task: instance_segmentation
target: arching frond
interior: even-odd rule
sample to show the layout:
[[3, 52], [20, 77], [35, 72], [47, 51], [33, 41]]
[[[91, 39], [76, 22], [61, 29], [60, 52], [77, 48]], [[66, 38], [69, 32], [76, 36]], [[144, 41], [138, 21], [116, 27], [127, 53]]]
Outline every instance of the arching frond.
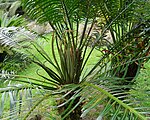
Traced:
[[31, 40], [35, 39], [35, 35], [32, 34], [28, 31], [23, 28], [11, 27], [5, 28], [1, 27], [3, 28], [0, 28], [0, 45], [2, 50], [1, 50], [2, 52], [5, 51], [9, 53], [10, 49], [15, 48], [17, 48], [28, 47], [27, 42], [28, 41], [33, 41]]
[[[0, 116], [1, 119], [14, 119], [19, 118], [19, 114], [23, 111], [31, 107], [32, 105], [32, 92], [31, 92], [33, 88], [33, 86], [30, 86], [18, 84], [18, 85], [9, 86], [4, 88], [0, 88], [1, 98]], [[23, 100], [26, 99], [26, 103], [24, 102], [23, 104]], [[7, 104], [10, 103], [10, 105]]]
[[[88, 114], [93, 110], [95, 109], [96, 113], [94, 114], [97, 119], [100, 120], [105, 118], [108, 119], [121, 120], [128, 119], [126, 120], [133, 119], [138, 120], [138, 119], [142, 120], [146, 120], [150, 117], [149, 115], [150, 111], [150, 107], [148, 106], [143, 106], [142, 103], [144, 101], [139, 99], [135, 96], [131, 94], [128, 93], [130, 92], [125, 92], [122, 90], [124, 89], [119, 86], [114, 86], [108, 83], [113, 81], [114, 80], [107, 82], [107, 80], [102, 81], [107, 83], [103, 83], [103, 85], [100, 84], [98, 85], [94, 83], [85, 83], [86, 87], [85, 88], [85, 92], [83, 89], [83, 95], [85, 99], [85, 102], [87, 102], [83, 108], [83, 112], [82, 117], [83, 117]], [[143, 94], [149, 96], [150, 95], [145, 92], [147, 91], [143, 91]], [[145, 102], [150, 99], [148, 96], [146, 100], [145, 99]], [[91, 92], [91, 93], [89, 92], [90, 90]], [[111, 77], [110, 79], [112, 79]], [[124, 87], [126, 87], [125, 85]], [[108, 86], [110, 87], [107, 87]]]
[[[50, 107], [55, 105], [51, 96], [53, 96], [62, 93], [60, 92], [53, 92], [48, 90], [56, 90], [56, 88], [52, 83], [40, 80], [31, 77], [16, 75], [10, 74], [3, 74], [5, 73], [1, 74], [1, 81], [3, 77], [3, 79], [5, 79], [5, 84], [9, 83], [8, 86], [7, 86], [0, 88], [1, 105], [0, 108], [0, 118], [3, 119], [22, 119], [31, 118], [37, 115], [38, 115], [45, 118], [46, 117], [51, 114], [53, 114], [53, 112], [49, 113], [48, 110], [48, 109], [52, 109], [55, 107]], [[41, 109], [45, 112], [41, 113], [38, 113], [39, 109], [40, 111]], [[9, 79], [7, 78], [9, 75]], [[42, 81], [42, 85], [41, 83]]]

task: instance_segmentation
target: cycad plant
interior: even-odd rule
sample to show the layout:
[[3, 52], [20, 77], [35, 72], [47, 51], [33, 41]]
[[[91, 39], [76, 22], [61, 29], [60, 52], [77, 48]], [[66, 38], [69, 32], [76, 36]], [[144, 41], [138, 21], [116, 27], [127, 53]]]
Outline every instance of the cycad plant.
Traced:
[[[39, 60], [38, 56], [35, 56], [33, 52], [29, 50], [28, 51], [33, 57], [33, 62], [39, 66], [44, 69], [47, 75], [42, 75], [38, 70], [37, 73], [41, 78], [41, 79], [24, 76], [12, 75], [17, 78], [12, 80], [23, 82], [29, 84], [19, 85], [15, 85], [11, 87], [3, 89], [0, 89], [3, 94], [2, 101], [4, 101], [4, 96], [9, 94], [10, 98], [11, 111], [10, 112], [9, 118], [13, 119], [17, 117], [25, 120], [29, 118], [30, 114], [46, 99], [48, 99], [52, 96], [57, 98], [56, 100], [58, 101], [55, 106], [51, 106], [51, 108], [57, 108], [59, 113], [60, 113], [61, 119], [72, 120], [79, 120], [86, 115], [93, 109], [98, 109], [97, 119], [99, 120], [103, 119], [124, 120], [139, 120], [137, 119], [146, 120], [149, 116], [149, 107], [144, 108], [140, 106], [140, 102], [135, 96], [135, 98], [130, 95], [129, 92], [124, 92], [123, 87], [130, 87], [129, 85], [121, 86], [117, 84], [118, 76], [113, 76], [112, 72], [122, 65], [118, 64], [118, 66], [113, 66], [111, 61], [113, 58], [116, 60], [118, 53], [114, 55], [110, 54], [110, 50], [104, 50], [107, 46], [100, 47], [99, 51], [102, 56], [99, 58], [97, 63], [92, 66], [92, 68], [86, 71], [85, 68], [87, 66], [87, 62], [91, 56], [92, 52], [95, 50], [96, 46], [104, 37], [105, 32], [111, 28], [109, 27], [115, 27], [113, 22], [120, 22], [120, 16], [134, 4], [132, 3], [122, 7], [121, 8], [116, 17], [115, 14], [108, 22], [106, 19], [102, 25], [104, 26], [101, 32], [93, 32], [96, 22], [96, 17], [104, 17], [108, 18], [112, 12], [105, 17], [104, 11], [107, 10], [106, 3], [109, 3], [110, 6], [117, 2], [110, 0], [112, 1], [90, 0], [87, 1], [81, 0], [23, 0], [23, 5], [26, 11], [31, 18], [35, 19], [39, 22], [49, 22], [54, 31], [51, 34], [51, 39], [44, 37], [47, 39], [51, 40], [51, 48], [52, 56], [50, 53], [46, 53], [44, 49], [39, 45], [33, 42], [31, 43], [34, 47], [40, 54], [44, 59], [44, 61]], [[31, 91], [35, 91], [33, 90], [37, 90], [38, 94], [40, 93], [39, 98], [34, 101], [34, 97], [37, 98]], [[27, 103], [33, 103], [30, 107], [30, 109], [26, 109], [24, 101], [27, 101]], [[120, 41], [112, 47], [110, 46], [111, 50], [115, 49], [118, 44], [122, 46], [122, 41]], [[90, 49], [89, 45], [92, 39], [93, 42]], [[80, 27], [81, 23], [84, 26], [82, 30]], [[23, 97], [23, 93], [26, 94], [26, 98]], [[123, 0], [118, 0], [117, 3], [122, 1]], [[117, 10], [116, 6], [111, 6], [113, 7]], [[127, 64], [126, 60], [123, 64]], [[125, 20], [125, 26], [127, 23]], [[107, 53], [102, 54], [105, 51]], [[90, 25], [90, 28], [87, 26]], [[116, 28], [116, 32], [118, 31]], [[123, 48], [127, 48], [126, 46]]]
[[[87, 49], [89, 40], [90, 40], [90, 36], [92, 29], [93, 28], [97, 12], [98, 12], [98, 8], [95, 8], [95, 7], [92, 1], [87, 2], [83, 1], [71, 1], [73, 0], [65, 1], [52, 0], [48, 1], [37, 1], [34, 5], [33, 3], [35, 2], [31, 1], [23, 1], [25, 8], [26, 12], [34, 19], [36, 18], [38, 22], [47, 22], [47, 20], [52, 27], [54, 31], [52, 35], [52, 52], [53, 56], [51, 57], [46, 54], [43, 49], [40, 49], [40, 47], [35, 46], [36, 48], [49, 64], [53, 66], [53, 69], [50, 68], [45, 64], [35, 59], [34, 62], [40, 66], [46, 71], [50, 78], [41, 75], [41, 78], [42, 77], [50, 81], [56, 86], [60, 86], [70, 84], [78, 84], [82, 82], [81, 75], [83, 71], [88, 59], [90, 56], [92, 51], [86, 56]], [[81, 87], [77, 87], [77, 88], [71, 91], [68, 95], [64, 97], [63, 103], [66, 102], [66, 104], [60, 108], [59, 112], [60, 111], [62, 118], [64, 117], [66, 113], [70, 111], [70, 109], [74, 107], [74, 105], [79, 104], [71, 113], [69, 115], [66, 119], [72, 119], [70, 120], [76, 119], [80, 119], [81, 113], [82, 103], [79, 103], [81, 95], [71, 101], [70, 100], [76, 93], [77, 95], [76, 91], [81, 91]], [[80, 36], [79, 29], [79, 25], [81, 24], [85, 25], [84, 26]], [[91, 25], [89, 26], [91, 26], [89, 30], [87, 30], [87, 26], [90, 22]], [[54, 45], [56, 42], [57, 50], [54, 49]], [[59, 58], [56, 57], [56, 52], [58, 52]], [[34, 7], [33, 11], [29, 8], [33, 8]], [[95, 3], [99, 1], [94, 1], [94, 3]], [[62, 93], [66, 95], [66, 92]], [[44, 17], [39, 17], [39, 16], [43, 16]], [[41, 2], [41, 4], [37, 3]], [[62, 104], [61, 101], [60, 104]], [[37, 12], [34, 11], [39, 11]]]

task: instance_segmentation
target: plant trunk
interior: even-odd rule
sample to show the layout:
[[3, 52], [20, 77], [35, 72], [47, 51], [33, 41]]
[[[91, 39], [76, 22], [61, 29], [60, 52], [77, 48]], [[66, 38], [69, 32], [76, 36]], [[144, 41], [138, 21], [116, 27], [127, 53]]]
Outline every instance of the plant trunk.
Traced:
[[[79, 97], [75, 98], [75, 99], [72, 104], [72, 101], [71, 101], [67, 104], [63, 106], [58, 109], [59, 114], [61, 114], [62, 119], [73, 107], [77, 105], [80, 100], [80, 97]], [[68, 116], [64, 119], [62, 120], [81, 120], [81, 117], [80, 117], [82, 113], [81, 111], [82, 107], [82, 104], [79, 104]], [[73, 91], [72, 93], [70, 93], [65, 99], [67, 100], [65, 101], [69, 100], [72, 96], [74, 93]], [[66, 102], [64, 101], [59, 102], [61, 103]], [[65, 111], [66, 110], [68, 111]]]
[[[118, 74], [120, 75], [118, 77], [122, 78], [124, 76], [125, 80], [127, 80], [127, 83], [126, 84], [128, 84], [128, 82], [132, 81], [136, 76], [139, 68], [139, 65], [135, 62], [134, 62], [130, 64], [129, 65], [127, 69], [127, 70], [126, 74], [125, 71], [124, 71]], [[125, 74], [125, 76], [123, 75]]]
[[[137, 62], [132, 62], [134, 63], [131, 63], [127, 66], [121, 66], [119, 67], [124, 69], [126, 70], [121, 71], [123, 70], [119, 69], [115, 75], [117, 77], [122, 78], [124, 79], [120, 79], [117, 83], [117, 85], [123, 86], [126, 85], [128, 85], [124, 87], [126, 88], [121, 89], [124, 91], [128, 91], [132, 88], [129, 87], [132, 86], [134, 83], [134, 81], [137, 74], [139, 70], [137, 70], [141, 67], [140, 66]], [[129, 84], [130, 86], [128, 86]]]
[[0, 53], [0, 62], [3, 62], [7, 54], [6, 52], [2, 52], [4, 53]]

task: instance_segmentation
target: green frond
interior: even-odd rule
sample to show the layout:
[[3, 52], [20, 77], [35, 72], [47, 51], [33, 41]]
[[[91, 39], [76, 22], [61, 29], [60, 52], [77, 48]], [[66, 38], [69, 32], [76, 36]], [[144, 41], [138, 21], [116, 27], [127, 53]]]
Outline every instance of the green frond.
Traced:
[[[52, 109], [56, 106], [55, 105], [53, 101], [55, 95], [58, 95], [62, 93], [60, 92], [54, 92], [46, 90], [43, 89], [42, 86], [38, 86], [31, 83], [27, 83], [29, 84], [17, 84], [13, 85], [13, 84], [4, 88], [0, 88], [1, 95], [0, 114], [0, 118], [3, 119], [28, 119], [34, 117], [34, 115], [39, 115], [45, 118], [49, 116], [53, 117], [54, 117], [55, 114], [54, 113], [55, 112], [48, 112], [48, 109]], [[39, 113], [38, 111], [42, 109], [43, 111], [43, 113]], [[51, 116], [53, 113], [53, 116]], [[48, 104], [45, 104], [46, 103]]]
[[[31, 99], [32, 95], [31, 91], [33, 88], [33, 86], [30, 86], [18, 84], [18, 85], [9, 86], [4, 88], [0, 88], [1, 96], [1, 105], [0, 110], [1, 112], [0, 117], [1, 119], [5, 118], [9, 119], [8, 118], [12, 119], [19, 118], [19, 113], [23, 110], [25, 105], [28, 104], [29, 106], [27, 107], [30, 107], [31, 102], [29, 101], [28, 100], [26, 104], [22, 103], [22, 100], [26, 98], [27, 99]], [[26, 94], [26, 96], [25, 96], [22, 94]], [[10, 102], [10, 105], [7, 104]], [[8, 113], [6, 111], [7, 109]], [[8, 114], [9, 112], [9, 116]]]
[[13, 27], [1, 27], [0, 30], [0, 46], [1, 46], [0, 50], [2, 54], [3, 52], [4, 51], [9, 54], [9, 53], [12, 54], [13, 54], [11, 50], [14, 49], [28, 48], [30, 47], [28, 47], [30, 43], [29, 42], [35, 39], [36, 36], [23, 28]]
[[57, 0], [53, 0], [47, 1], [48, 0], [44, 1], [46, 0], [39, 1], [41, 0], [37, 1], [33, 1], [27, 0], [29, 1], [24, 0], [23, 3], [25, 3], [24, 5], [27, 13], [31, 15], [29, 16], [32, 16], [33, 19], [38, 19], [39, 22], [44, 22], [48, 21], [54, 23], [58, 22], [59, 21], [61, 22], [63, 19], [63, 13], [62, 15], [63, 11], [60, 9], [62, 9], [62, 5], [61, 1]]
[[[86, 82], [84, 83], [87, 87], [87, 89], [92, 90], [97, 93], [96, 97], [92, 96], [92, 94], [89, 95], [89, 97], [91, 97], [88, 103], [83, 108], [83, 112], [82, 116], [84, 116], [88, 113], [93, 109], [99, 109], [99, 112], [100, 112], [97, 119], [101, 119], [100, 120], [104, 118], [115, 120], [128, 119], [134, 119], [147, 120], [147, 119], [149, 112], [148, 112], [150, 109], [148, 106], [145, 110], [145, 113], [142, 106], [140, 106], [140, 102], [144, 102], [143, 101], [139, 101], [133, 98], [133, 100], [125, 100], [128, 99], [128, 94], [123, 92], [124, 91], [119, 90], [119, 85], [118, 87], [118, 91], [115, 91], [112, 93], [109, 92], [111, 91], [106, 89], [108, 88], [104, 86], [98, 86], [92, 83], [88, 83]], [[139, 106], [139, 109], [135, 107]], [[113, 87], [111, 90], [112, 91], [113, 91]], [[85, 93], [85, 97], [87, 97]], [[118, 97], [116, 96], [120, 96], [120, 97]], [[121, 96], [125, 96], [123, 97], [121, 97]], [[131, 98], [130, 96], [129, 98]], [[142, 112], [141, 110], [142, 108]], [[99, 108], [98, 107], [99, 105]]]
[[11, 17], [9, 17], [9, 13], [7, 11], [5, 14], [3, 10], [1, 13], [0, 11], [0, 27], [9, 27], [13, 26], [17, 27], [21, 25], [25, 25], [26, 23], [25, 19], [21, 16], [15, 15], [14, 15]]

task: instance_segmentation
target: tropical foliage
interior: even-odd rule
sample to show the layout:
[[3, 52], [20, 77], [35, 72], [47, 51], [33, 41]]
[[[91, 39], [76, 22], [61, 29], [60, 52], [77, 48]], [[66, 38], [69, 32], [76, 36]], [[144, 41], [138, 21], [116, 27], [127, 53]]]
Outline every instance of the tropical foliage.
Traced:
[[[85, 1], [77, 0], [23, 0], [23, 5], [27, 14], [33, 19], [35, 19], [39, 22], [49, 22], [53, 30], [50, 37], [43, 37], [51, 42], [51, 48], [52, 56], [48, 53], [38, 44], [32, 41], [31, 44], [36, 50], [43, 57], [44, 61], [41, 61], [31, 50], [27, 50], [33, 58], [33, 62], [39, 66], [45, 71], [46, 75], [40, 74], [40, 70], [37, 70], [37, 74], [41, 77], [40, 79], [34, 78], [28, 76], [12, 75], [16, 78], [12, 80], [25, 83], [24, 84], [15, 85], [0, 89], [2, 96], [2, 101], [1, 112], [4, 108], [4, 104], [5, 96], [10, 99], [10, 115], [1, 117], [7, 117], [11, 119], [28, 119], [32, 113], [45, 99], [49, 99], [52, 95], [57, 100], [56, 105], [51, 106], [51, 108], [57, 108], [59, 113], [60, 113], [61, 119], [72, 120], [78, 120], [85, 116], [93, 109], [97, 109], [99, 112], [97, 116], [98, 120], [104, 119], [123, 120], [139, 120], [137, 119], [145, 120], [149, 118], [149, 106], [145, 107], [141, 107], [141, 99], [131, 94], [131, 89], [132, 87], [128, 78], [133, 78], [136, 76], [127, 76], [130, 66], [133, 68], [132, 63], [136, 64], [138, 69], [143, 61], [148, 58], [149, 46], [149, 35], [148, 37], [149, 28], [148, 24], [141, 27], [136, 27], [137, 21], [135, 21], [133, 14], [135, 8], [139, 8], [134, 0], [133, 1], [123, 0], [112, 0], [108, 1], [92, 0]], [[99, 59], [96, 64], [93, 64], [92, 68], [86, 71], [85, 68], [92, 52], [97, 49], [100, 54]], [[105, 35], [109, 30], [112, 38], [112, 42], [105, 39]], [[98, 25], [96, 28], [97, 23], [97, 17], [103, 18], [103, 21], [98, 21]], [[107, 44], [102, 46], [96, 46], [103, 41]], [[144, 41], [144, 45], [137, 50], [139, 44]], [[149, 93], [143, 90], [143, 94], [146, 94], [149, 100]], [[82, 30], [80, 27], [81, 23], [84, 26]], [[92, 41], [91, 48], [88, 44]], [[36, 94], [38, 94], [40, 99], [37, 99]], [[101, 27], [101, 30], [97, 30], [97, 27]], [[29, 103], [29, 109], [25, 106]], [[124, 81], [124, 80], [128, 80], [128, 84]], [[91, 28], [87, 28], [89, 24]], [[137, 42], [136, 38], [140, 39]], [[138, 70], [136, 69], [136, 75]]]
[[[4, 11], [1, 11], [0, 14], [0, 28], [1, 26], [0, 31], [0, 53], [4, 53], [5, 51], [5, 54], [12, 54], [12, 51], [10, 49], [12, 46], [11, 47], [12, 43], [12, 42], [9, 38], [8, 40], [6, 34], [10, 34], [7, 36], [11, 36], [9, 37], [13, 36], [13, 34], [12, 30], [17, 29], [13, 27], [13, 26], [17, 27], [21, 25], [24, 25], [25, 23], [25, 22], [24, 18], [20, 17], [19, 17], [16, 15], [10, 18], [9, 16], [8, 18], [8, 13], [4, 13]], [[12, 27], [8, 29], [7, 28], [7, 27]], [[15, 30], [14, 35], [16, 32]]]
[[[103, 4], [101, 4], [101, 10], [103, 13], [104, 18], [109, 27], [108, 29], [111, 35], [112, 42], [108, 42], [107, 45], [107, 49], [106, 49], [109, 54], [112, 54], [112, 65], [113, 67], [119, 65], [117, 64], [122, 64], [128, 62], [128, 64], [126, 65], [122, 65], [116, 69], [112, 73], [114, 76], [123, 77], [128, 81], [126, 82], [133, 80], [136, 76], [144, 59], [143, 58], [148, 56], [149, 50], [150, 50], [149, 43], [149, 23], [145, 18], [138, 19], [134, 19], [140, 16], [140, 13], [133, 11], [136, 9], [140, 9], [139, 6], [139, 2], [135, 1], [123, 1], [118, 5], [117, 1], [114, 4], [112, 0], [112, 4], [111, 2], [107, 2]], [[115, 5], [110, 7], [110, 4]], [[143, 3], [145, 4], [145, 2], [141, 1]], [[118, 13], [120, 13], [119, 17]], [[117, 19], [114, 18], [118, 17], [117, 18]], [[147, 3], [149, 2], [148, 0]], [[114, 12], [109, 12], [112, 11]]]
[[[25, 40], [25, 36], [24, 38], [19, 36], [19, 33], [21, 33], [21, 31], [26, 31], [20, 28], [16, 28], [20, 26], [20, 25], [24, 26], [26, 23], [24, 18], [20, 16], [16, 15], [9, 17], [9, 13], [8, 12], [0, 11], [0, 63], [1, 61], [0, 66], [1, 70], [14, 71], [17, 71], [17, 69], [15, 70], [15, 68], [19, 68], [18, 69], [18, 72], [21, 68], [21, 63], [24, 66], [20, 60], [22, 60], [18, 58], [22, 58], [26, 57], [21, 53], [19, 53], [13, 48], [18, 48], [19, 44]], [[17, 66], [19, 67], [16, 67]]]

